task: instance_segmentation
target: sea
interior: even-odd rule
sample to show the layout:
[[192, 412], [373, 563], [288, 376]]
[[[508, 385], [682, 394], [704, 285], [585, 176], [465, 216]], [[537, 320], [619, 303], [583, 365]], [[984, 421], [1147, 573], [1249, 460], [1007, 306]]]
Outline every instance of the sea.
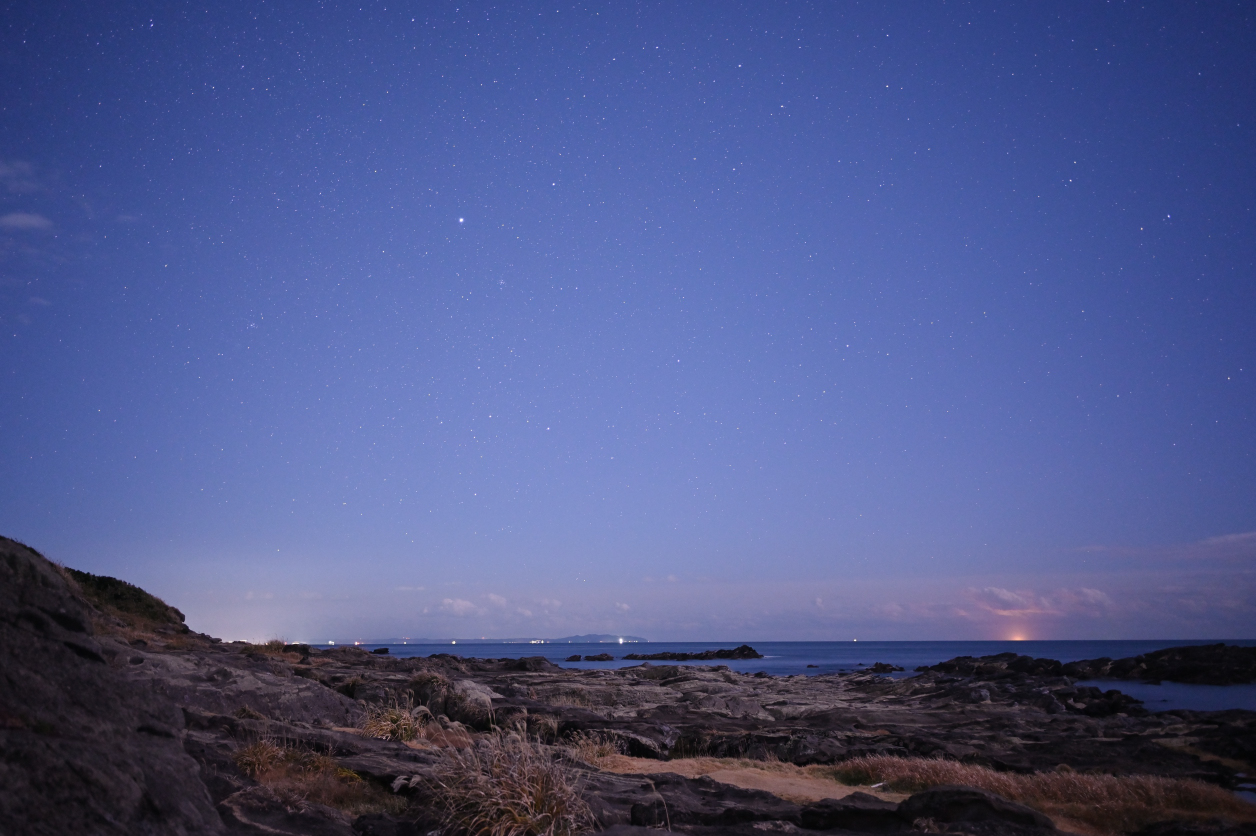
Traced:
[[[412, 657], [445, 653], [474, 658], [517, 658], [541, 656], [562, 667], [574, 669], [612, 669], [641, 664], [621, 657], [628, 653], [649, 654], [663, 652], [693, 653], [713, 649], [731, 649], [746, 643], [765, 656], [761, 659], [682, 663], [658, 662], [653, 664], [727, 665], [732, 670], [748, 673], [763, 672], [775, 676], [808, 675], [857, 671], [881, 661], [906, 669], [890, 675], [899, 678], [913, 676], [917, 667], [931, 665], [960, 656], [982, 656], [1008, 652], [1065, 662], [1105, 657], [1120, 659], [1170, 647], [1218, 643], [1256, 646], [1256, 640], [1195, 640], [1173, 641], [1134, 640], [1032, 641], [962, 641], [728, 642], [536, 643], [453, 640], [441, 643], [360, 644], [365, 650], [387, 647], [391, 656]], [[1078, 683], [1122, 691], [1143, 701], [1149, 712], [1183, 709], [1205, 711], [1235, 709], [1256, 710], [1256, 684], [1215, 686], [1168, 683], [1152, 685], [1131, 681], [1098, 681]], [[567, 657], [611, 653], [616, 659], [608, 662], [566, 662]]]

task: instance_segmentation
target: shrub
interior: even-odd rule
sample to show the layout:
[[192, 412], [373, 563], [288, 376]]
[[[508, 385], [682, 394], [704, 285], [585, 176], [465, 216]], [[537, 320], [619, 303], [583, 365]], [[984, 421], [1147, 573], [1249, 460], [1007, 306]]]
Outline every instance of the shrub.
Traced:
[[812, 767], [816, 772], [827, 773], [848, 784], [884, 784], [889, 791], [913, 792], [939, 785], [962, 785], [981, 788], [1055, 816], [1066, 817], [1108, 832], [1136, 831], [1153, 822], [1175, 819], [1200, 819], [1223, 815], [1243, 821], [1256, 821], [1256, 807], [1219, 787], [1192, 780], [1143, 775], [1123, 776], [1084, 774], [1067, 769], [1025, 775], [999, 772], [988, 768], [945, 760], [872, 756], [853, 759], [830, 767]]
[[480, 836], [570, 836], [591, 828], [594, 821], [587, 804], [581, 799], [566, 768], [538, 742], [516, 735], [499, 732], [482, 740], [472, 748], [443, 750], [442, 758], [431, 773], [417, 776], [411, 782], [438, 812], [447, 832]]

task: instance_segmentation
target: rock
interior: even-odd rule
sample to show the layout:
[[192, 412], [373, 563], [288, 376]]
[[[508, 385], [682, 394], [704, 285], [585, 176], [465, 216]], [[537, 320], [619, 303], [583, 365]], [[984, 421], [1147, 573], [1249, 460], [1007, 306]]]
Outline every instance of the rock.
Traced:
[[599, 662], [614, 661], [614, 656], [609, 653], [605, 653], [595, 654], [597, 655], [586, 655], [583, 657], [583, 661], [590, 662]]
[[514, 661], [513, 667], [515, 670], [535, 672], [546, 671], [559, 671], [561, 669], [542, 656], [536, 656], [532, 657], [524, 657]]
[[581, 658], [580, 654], [573, 654], [565, 659], [566, 662], [580, 662]]
[[445, 699], [445, 713], [449, 718], [477, 728], [486, 728], [491, 725], [493, 708], [492, 699], [503, 697], [487, 686], [470, 679], [463, 679], [453, 683], [451, 692]]
[[636, 826], [663, 827], [682, 825], [730, 825], [748, 822], [778, 820], [798, 822], [800, 813], [799, 807], [765, 791], [744, 789], [717, 782], [707, 777], [688, 779], [670, 772], [645, 776], [656, 796], [631, 804], [629, 823]]
[[370, 653], [378, 655], [386, 655], [390, 653], [389, 647], [380, 647], [371, 650]]
[[1155, 683], [1162, 681], [1214, 685], [1243, 684], [1256, 682], [1256, 648], [1219, 644], [1167, 648], [1144, 655], [1116, 660], [1105, 658], [1072, 662], [1063, 666], [1063, 674], [1078, 679], [1132, 679]]
[[1002, 822], [1023, 827], [1049, 831], [1056, 830], [1053, 821], [1044, 814], [981, 789], [957, 786], [940, 786], [914, 794], [899, 805], [899, 815], [912, 822], [922, 819], [948, 823]]
[[902, 667], [893, 665], [888, 663], [877, 662], [867, 669], [873, 673], [882, 674], [894, 672], [900, 672], [906, 670]]
[[748, 645], [742, 645], [731, 650], [724, 649], [712, 650], [694, 653], [663, 652], [652, 654], [627, 654], [623, 658], [627, 660], [650, 661], [708, 661], [720, 659], [729, 659], [736, 660], [765, 658]]
[[[251, 655], [224, 648], [206, 653], [167, 653], [152, 649], [144, 650], [132, 649], [131, 654], [144, 659], [144, 664], [128, 666], [125, 676], [132, 681], [157, 690], [175, 704], [214, 714], [232, 714], [246, 708], [271, 718], [310, 723], [317, 719], [343, 726], [356, 725], [363, 708], [351, 697], [315, 679], [296, 676], [292, 664], [280, 658]], [[360, 678], [346, 677], [340, 685], [355, 696], [362, 683]]]
[[59, 569], [34, 551], [14, 541], [0, 537], [0, 725], [0, 820], [6, 833], [67, 836], [79, 834], [220, 834], [224, 830], [195, 762], [183, 749], [184, 722], [180, 709], [149, 687], [129, 681], [105, 661], [110, 655], [129, 667], [125, 646], [93, 636], [91, 609]]
[[404, 820], [397, 820], [383, 814], [376, 813], [359, 816], [353, 823], [353, 831], [356, 836], [424, 836], [435, 828], [429, 826], [425, 827], [417, 823]]
[[995, 655], [975, 658], [967, 656], [955, 658], [935, 665], [916, 669], [921, 670], [978, 677], [1006, 677], [1010, 675], [1020, 674], [1037, 677], [1062, 675], [1063, 667], [1059, 661], [1048, 659], [1038, 659], [1009, 652]]
[[882, 833], [906, 830], [910, 828], [910, 822], [899, 815], [899, 805], [862, 792], [855, 792], [840, 799], [827, 799], [808, 805], [801, 810], [800, 826], [813, 830], [828, 830], [838, 828], [852, 831]]
[[271, 834], [278, 836], [354, 836], [350, 817], [344, 813], [325, 806], [308, 802], [297, 797], [283, 798], [267, 787], [255, 786], [233, 794], [218, 805], [223, 819], [248, 833]]

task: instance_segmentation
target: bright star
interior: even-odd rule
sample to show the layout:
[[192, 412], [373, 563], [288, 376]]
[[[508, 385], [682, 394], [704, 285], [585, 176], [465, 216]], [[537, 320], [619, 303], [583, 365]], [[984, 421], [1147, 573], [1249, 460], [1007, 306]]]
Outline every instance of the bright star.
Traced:
[[458, 220], [458, 221], [460, 224], [464, 222], [464, 218], [460, 217]]

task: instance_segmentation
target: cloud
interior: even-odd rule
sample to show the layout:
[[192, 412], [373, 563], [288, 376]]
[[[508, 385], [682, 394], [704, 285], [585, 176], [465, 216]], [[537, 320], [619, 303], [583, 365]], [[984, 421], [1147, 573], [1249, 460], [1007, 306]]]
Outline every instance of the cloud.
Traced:
[[476, 605], [469, 601], [461, 599], [456, 599], [444, 598], [439, 608], [443, 612], [458, 616], [465, 616], [477, 613], [479, 609]]
[[33, 305], [44, 306], [48, 306], [52, 304], [51, 302], [41, 297], [32, 297], [27, 301]]
[[541, 606], [545, 608], [556, 609], [562, 607], [562, 602], [558, 600], [546, 598], [542, 598], [539, 602]]
[[398, 586], [394, 589], [398, 591], [409, 592], [413, 592], [424, 591], [425, 587], [421, 586]]
[[1248, 557], [1256, 556], [1256, 532], [1243, 532], [1239, 533], [1218, 536], [1207, 538], [1195, 544], [1197, 551], [1206, 552], [1219, 556], [1219, 554]]
[[487, 597], [491, 603], [499, 607], [504, 607], [508, 604], [507, 599], [494, 593], [489, 593]]
[[1101, 554], [1112, 558], [1136, 560], [1145, 566], [1156, 564], [1170, 564], [1211, 562], [1217, 564], [1256, 562], [1256, 532], [1240, 532], [1215, 536], [1192, 542], [1148, 547], [1090, 545], [1077, 550], [1082, 552]]
[[0, 228], [11, 230], [49, 230], [53, 225], [49, 219], [39, 214], [20, 212], [12, 212], [0, 217]]
[[628, 612], [631, 608], [628, 604], [616, 602], [614, 605], [616, 609], [620, 610], [622, 612]]
[[969, 596], [975, 603], [996, 614], [1005, 616], [1014, 615], [1022, 615], [1042, 612], [1042, 608], [1037, 603], [1031, 593], [1016, 593], [1009, 590], [997, 587], [988, 587], [980, 590], [969, 590]]
[[522, 607], [516, 609], [516, 612], [530, 619], [533, 615], [532, 611]]
[[1088, 588], [1081, 588], [1076, 590], [1063, 589], [1054, 594], [1058, 607], [1067, 611], [1073, 611], [1091, 609], [1107, 609], [1113, 607], [1114, 603], [1110, 597], [1100, 590]]
[[30, 162], [18, 161], [4, 162], [0, 160], [0, 184], [11, 193], [18, 194], [27, 194], [40, 191], [41, 187], [35, 175], [35, 168]]
[[816, 597], [814, 600], [815, 607], [819, 608], [823, 608], [824, 604], [823, 603], [823, 599], [820, 597]]
[[988, 587], [980, 590], [968, 589], [968, 597], [989, 613], [1003, 617], [1046, 616], [1061, 616], [1073, 614], [1097, 614], [1114, 608], [1115, 604], [1108, 595], [1100, 590], [1091, 588], [1059, 589], [1047, 594], [1041, 594], [1024, 590], [1016, 592], [997, 587]]

